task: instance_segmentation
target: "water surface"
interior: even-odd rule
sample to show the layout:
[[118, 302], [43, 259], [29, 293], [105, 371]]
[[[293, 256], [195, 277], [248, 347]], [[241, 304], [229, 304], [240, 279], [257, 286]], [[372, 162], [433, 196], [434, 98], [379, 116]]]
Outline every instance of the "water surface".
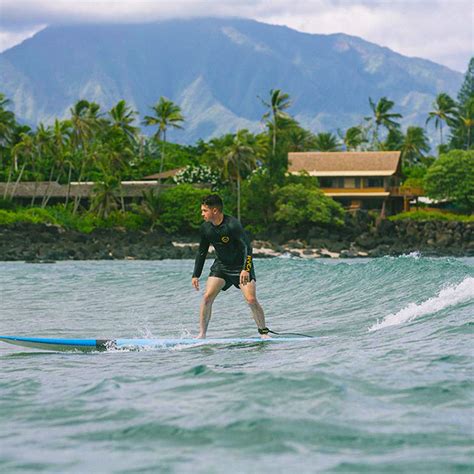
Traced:
[[[473, 472], [473, 365], [474, 259], [427, 258], [414, 256], [365, 260], [323, 260], [277, 259], [256, 261], [259, 298], [267, 314], [267, 325], [274, 330], [308, 333], [318, 339], [296, 344], [216, 346], [84, 354], [44, 352], [0, 344], [0, 472], [211, 473], [230, 472]], [[193, 261], [64, 262], [48, 265], [0, 262], [0, 334], [51, 337], [111, 338], [120, 337], [187, 337], [197, 333], [200, 295], [190, 286]], [[239, 291], [233, 288], [217, 297], [208, 337], [255, 336], [255, 326]]]

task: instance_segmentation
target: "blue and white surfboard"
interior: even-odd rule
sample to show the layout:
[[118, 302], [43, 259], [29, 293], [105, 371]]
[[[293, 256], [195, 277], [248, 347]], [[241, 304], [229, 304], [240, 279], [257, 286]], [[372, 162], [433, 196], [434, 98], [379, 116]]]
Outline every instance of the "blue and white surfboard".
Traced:
[[277, 337], [266, 339], [256, 337], [250, 338], [220, 338], [198, 339], [191, 338], [177, 339], [168, 339], [164, 338], [152, 339], [81, 339], [55, 338], [43, 338], [12, 336], [0, 336], [0, 341], [14, 345], [44, 350], [61, 351], [80, 351], [84, 352], [95, 351], [101, 351], [127, 349], [136, 350], [148, 348], [164, 348], [184, 346], [225, 345], [264, 343], [299, 342], [304, 341], [308, 341], [309, 338], [297, 337]]

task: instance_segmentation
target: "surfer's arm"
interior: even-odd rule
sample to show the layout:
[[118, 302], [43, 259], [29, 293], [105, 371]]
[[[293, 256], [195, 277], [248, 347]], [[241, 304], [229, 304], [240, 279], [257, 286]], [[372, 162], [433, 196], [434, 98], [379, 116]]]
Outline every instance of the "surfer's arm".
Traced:
[[201, 276], [206, 257], [207, 256], [210, 243], [201, 229], [201, 235], [198, 252], [196, 258], [192, 277], [194, 281], [195, 277], [197, 279]]

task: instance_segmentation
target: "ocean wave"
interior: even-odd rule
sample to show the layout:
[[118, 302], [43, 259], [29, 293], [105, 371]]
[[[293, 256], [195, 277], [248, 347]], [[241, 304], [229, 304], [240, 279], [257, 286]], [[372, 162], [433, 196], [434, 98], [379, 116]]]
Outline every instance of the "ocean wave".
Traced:
[[436, 313], [448, 307], [456, 305], [470, 300], [474, 298], [474, 277], [466, 277], [462, 282], [457, 285], [448, 286], [442, 289], [437, 296], [431, 298], [419, 304], [411, 303], [397, 313], [388, 315], [380, 322], [378, 322], [369, 328], [369, 331], [374, 331], [388, 327], [402, 324], [413, 320], [421, 316]]

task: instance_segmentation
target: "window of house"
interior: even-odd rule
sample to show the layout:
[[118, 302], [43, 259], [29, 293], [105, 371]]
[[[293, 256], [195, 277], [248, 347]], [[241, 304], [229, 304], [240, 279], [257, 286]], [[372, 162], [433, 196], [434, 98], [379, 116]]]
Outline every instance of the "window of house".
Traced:
[[372, 177], [367, 179], [367, 187], [384, 187], [384, 181], [382, 177]]
[[345, 178], [344, 187], [347, 188], [355, 188], [355, 178]]
[[333, 186], [333, 179], [331, 178], [325, 177], [321, 177], [320, 179], [319, 177], [320, 187], [325, 188], [332, 188]]

